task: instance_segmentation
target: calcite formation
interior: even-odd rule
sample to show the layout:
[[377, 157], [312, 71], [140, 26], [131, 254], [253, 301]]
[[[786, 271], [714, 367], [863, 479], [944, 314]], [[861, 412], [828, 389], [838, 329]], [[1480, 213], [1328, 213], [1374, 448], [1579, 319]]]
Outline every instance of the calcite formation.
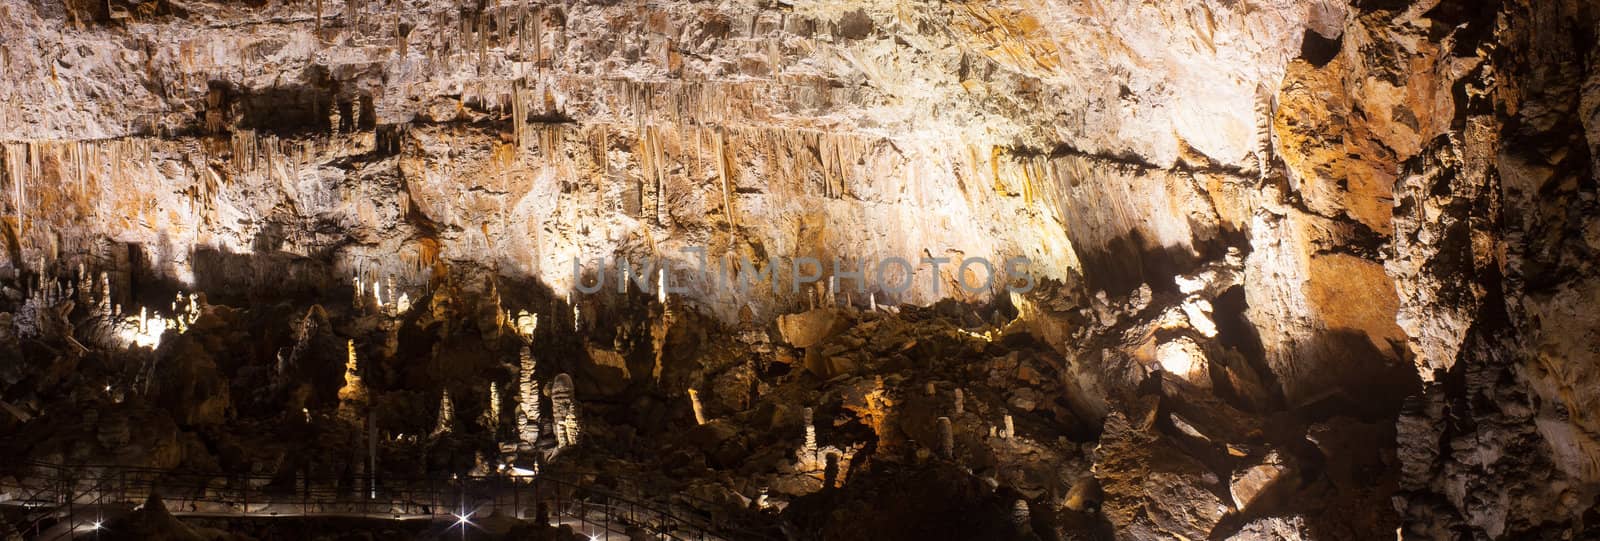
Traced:
[[528, 346], [520, 347], [518, 378], [518, 410], [516, 420], [519, 439], [526, 444], [532, 445], [538, 441], [543, 420], [542, 416], [540, 386], [536, 378], [537, 362]]
[[437, 409], [438, 413], [430, 437], [436, 438], [450, 433], [454, 431], [455, 416], [455, 411], [453, 402], [450, 397], [449, 390], [445, 389], [441, 394]]
[[563, 373], [556, 375], [548, 386], [548, 393], [551, 403], [552, 422], [558, 449], [575, 445], [579, 443], [581, 435], [581, 426], [579, 422], [579, 414], [574, 398], [574, 392], [572, 380], [568, 374]]
[[[1248, 0], [736, 1], [0, 0], [0, 504], [39, 462], [153, 468], [223, 480], [273, 478], [271, 489], [353, 493], [350, 478], [573, 475], [608, 492], [638, 492], [736, 529], [718, 538], [981, 539], [1587, 539], [1600, 537], [1599, 297], [1600, 11], [1584, 0]], [[154, 511], [129, 518], [180, 527], [179, 519]]]

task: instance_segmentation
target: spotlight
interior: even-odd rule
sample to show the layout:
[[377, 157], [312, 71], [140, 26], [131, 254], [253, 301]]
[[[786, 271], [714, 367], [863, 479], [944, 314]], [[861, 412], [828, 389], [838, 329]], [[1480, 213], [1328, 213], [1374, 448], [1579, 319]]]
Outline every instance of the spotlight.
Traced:
[[103, 523], [100, 521], [94, 521], [92, 524], [92, 529], [97, 531], [103, 529]]
[[464, 514], [452, 514], [457, 520], [455, 524], [456, 526], [471, 525], [470, 517], [476, 512], [468, 512]]

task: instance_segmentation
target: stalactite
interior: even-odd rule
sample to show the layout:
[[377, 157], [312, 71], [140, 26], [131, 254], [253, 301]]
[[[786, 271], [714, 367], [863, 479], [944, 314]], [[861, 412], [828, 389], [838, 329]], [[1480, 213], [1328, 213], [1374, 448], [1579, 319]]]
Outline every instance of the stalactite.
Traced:
[[524, 129], [528, 116], [526, 110], [526, 98], [523, 93], [524, 82], [520, 79], [512, 82], [512, 115], [513, 139], [519, 151], [524, 148]]
[[729, 179], [734, 165], [733, 158], [727, 151], [727, 146], [722, 133], [719, 129], [713, 132], [718, 175], [721, 182], [724, 210], [731, 231], [737, 231], [738, 224], [732, 204], [731, 192]]
[[1254, 152], [1258, 167], [1259, 177], [1264, 180], [1271, 174], [1272, 145], [1272, 128], [1274, 113], [1273, 103], [1274, 99], [1273, 92], [1264, 84], [1258, 86], [1255, 95], [1254, 117], [1256, 122], [1255, 129]]

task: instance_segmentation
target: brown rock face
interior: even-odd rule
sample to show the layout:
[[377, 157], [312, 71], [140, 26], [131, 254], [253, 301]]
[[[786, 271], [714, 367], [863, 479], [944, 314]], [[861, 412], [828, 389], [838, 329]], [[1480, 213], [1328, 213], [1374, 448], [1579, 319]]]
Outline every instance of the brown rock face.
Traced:
[[[605, 491], [651, 493], [719, 523], [800, 538], [1382, 539], [1600, 539], [1600, 68], [1600, 9], [1587, 0], [1228, 0], [683, 1], [0, 0], [0, 479], [27, 479], [26, 462], [107, 463], [270, 478], [272, 488], [357, 492], [362, 478], [573, 474]], [[203, 533], [154, 508], [129, 524], [191, 538]]]

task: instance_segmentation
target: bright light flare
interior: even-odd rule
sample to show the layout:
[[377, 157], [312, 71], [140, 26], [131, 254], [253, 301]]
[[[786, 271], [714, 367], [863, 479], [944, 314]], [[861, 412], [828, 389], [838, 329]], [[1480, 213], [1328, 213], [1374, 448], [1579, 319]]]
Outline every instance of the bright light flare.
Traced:
[[463, 514], [452, 514], [457, 520], [454, 526], [465, 526], [472, 525], [471, 518], [475, 513], [475, 511], [467, 512]]

